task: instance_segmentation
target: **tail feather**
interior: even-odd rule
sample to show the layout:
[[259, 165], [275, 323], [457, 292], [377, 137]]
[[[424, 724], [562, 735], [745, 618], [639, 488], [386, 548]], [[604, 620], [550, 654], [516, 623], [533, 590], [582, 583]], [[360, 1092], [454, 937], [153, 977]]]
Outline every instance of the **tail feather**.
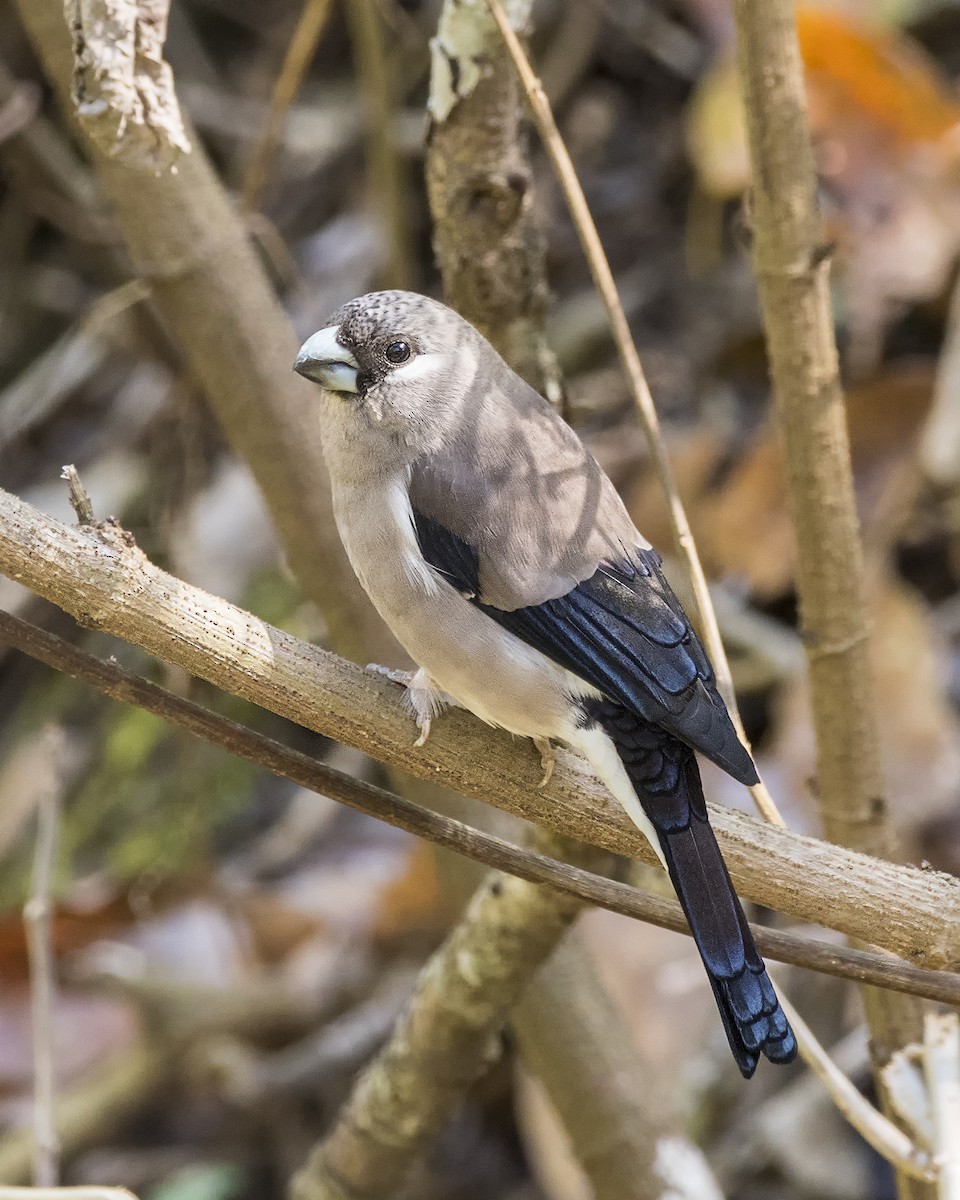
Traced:
[[754, 1074], [761, 1052], [774, 1062], [789, 1062], [796, 1054], [795, 1040], [750, 933], [709, 824], [693, 815], [686, 830], [661, 833], [661, 841], [671, 877], [708, 974], [733, 1054], [745, 1078]]
[[669, 873], [710, 980], [732, 1052], [744, 1077], [751, 1077], [762, 1054], [775, 1063], [789, 1063], [796, 1055], [796, 1041], [756, 947], [708, 819], [697, 763], [692, 749], [637, 718], [630, 722], [621, 708], [614, 718], [597, 712], [597, 718], [613, 741], [644, 810], [655, 827]]

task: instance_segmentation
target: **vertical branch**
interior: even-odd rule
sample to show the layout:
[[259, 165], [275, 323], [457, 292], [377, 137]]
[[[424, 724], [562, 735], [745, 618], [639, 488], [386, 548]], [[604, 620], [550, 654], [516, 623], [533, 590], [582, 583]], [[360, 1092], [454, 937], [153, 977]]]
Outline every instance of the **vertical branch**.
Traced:
[[395, 90], [393, 75], [384, 44], [382, 24], [376, 0], [347, 0], [346, 9], [355, 64], [363, 97], [366, 125], [368, 190], [380, 212], [387, 239], [389, 253], [386, 286], [393, 288], [412, 287], [415, 269], [412, 257], [408, 204], [409, 192], [405, 168], [398, 151], [394, 134]]
[[[494, 22], [482, 0], [445, 0], [432, 50], [429, 112], [431, 121], [426, 162], [428, 196], [434, 224], [434, 245], [447, 300], [482, 332], [521, 375], [556, 406], [563, 399], [559, 371], [544, 334], [543, 323], [549, 297], [545, 276], [545, 241], [534, 211], [532, 173], [522, 126], [523, 114], [517, 81]], [[530, 20], [531, 0], [513, 0], [509, 10], [513, 25], [523, 32]]]
[[244, 212], [251, 213], [259, 208], [265, 193], [277, 159], [289, 110], [299, 91], [329, 17], [333, 0], [306, 0], [287, 49], [282, 66], [274, 86], [263, 127], [248, 162], [243, 181], [241, 207]]
[[[54, 1030], [56, 997], [55, 964], [51, 933], [53, 876], [60, 818], [59, 772], [52, 770], [50, 779], [39, 800], [37, 836], [30, 894], [23, 911], [29, 961], [31, 996], [31, 1017], [34, 1069], [34, 1184], [38, 1187], [54, 1187], [58, 1184], [60, 1145], [54, 1110], [55, 1084]], [[50, 754], [57, 756], [59, 740], [55, 731], [49, 730], [41, 736], [50, 741]]]
[[[828, 262], [817, 204], [813, 153], [806, 121], [803, 77], [792, 0], [736, 0], [739, 69], [747, 117], [753, 181], [754, 256], [775, 396], [784, 437], [790, 498], [797, 540], [800, 612], [809, 667], [818, 764], [818, 799], [826, 832], [833, 841], [882, 857], [896, 857], [897, 847], [884, 799], [868, 642], [863, 556], [853, 490], [845, 416], [829, 297]], [[863, 995], [871, 1032], [874, 1066], [879, 1068], [897, 1048], [922, 1039], [922, 1006], [911, 999], [865, 988]], [[930, 1196], [929, 1186], [899, 1175], [900, 1195]]]

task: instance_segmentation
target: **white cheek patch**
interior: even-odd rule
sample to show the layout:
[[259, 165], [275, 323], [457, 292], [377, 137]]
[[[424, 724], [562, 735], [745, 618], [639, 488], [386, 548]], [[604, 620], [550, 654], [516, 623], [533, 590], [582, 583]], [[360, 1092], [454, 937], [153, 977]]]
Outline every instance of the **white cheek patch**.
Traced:
[[405, 385], [434, 378], [443, 368], [445, 355], [428, 353], [417, 355], [407, 363], [394, 368], [390, 371], [389, 378], [393, 381], [401, 382]]

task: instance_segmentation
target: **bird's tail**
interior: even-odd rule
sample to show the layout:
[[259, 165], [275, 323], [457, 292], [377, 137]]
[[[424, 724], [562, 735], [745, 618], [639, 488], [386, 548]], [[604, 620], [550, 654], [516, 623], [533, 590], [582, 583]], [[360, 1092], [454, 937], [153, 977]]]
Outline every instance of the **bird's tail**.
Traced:
[[796, 1056], [797, 1044], [750, 932], [709, 821], [698, 768], [692, 749], [648, 726], [629, 732], [620, 721], [619, 729], [606, 726], [644, 809], [656, 829], [667, 867], [710, 980], [731, 1048], [742, 1073], [748, 1079], [754, 1072], [761, 1053], [774, 1063], [788, 1063]]

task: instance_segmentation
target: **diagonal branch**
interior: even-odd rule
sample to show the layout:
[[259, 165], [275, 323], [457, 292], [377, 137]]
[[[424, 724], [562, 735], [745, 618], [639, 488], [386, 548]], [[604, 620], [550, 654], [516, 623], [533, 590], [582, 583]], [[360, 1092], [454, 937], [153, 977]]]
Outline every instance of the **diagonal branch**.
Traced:
[[[557, 832], [614, 852], [653, 862], [648, 844], [577, 757], [563, 752], [550, 786], [539, 792], [540, 764], [536, 753], [458, 710], [443, 716], [424, 750], [414, 749], [411, 723], [396, 686], [173, 577], [151, 564], [126, 533], [110, 522], [70, 528], [0, 490], [0, 571], [46, 597], [85, 624], [127, 639], [159, 657], [267, 709], [424, 778], [429, 778]], [[960, 933], [954, 915], [960, 902], [960, 881], [944, 874], [889, 863], [768, 825], [738, 812], [711, 806], [711, 814], [736, 887], [749, 899], [889, 949], [922, 966], [951, 967], [960, 962]]]
[[[111, 698], [151, 711], [172, 725], [302, 786], [468, 858], [603, 908], [687, 935], [690, 931], [679, 904], [518, 846], [454, 819], [423, 808], [402, 797], [338, 771], [317, 760], [171, 692], [111, 662], [106, 662], [15, 616], [0, 611], [0, 640], [55, 669], [87, 683]], [[890, 956], [826, 943], [752, 924], [753, 937], [764, 957], [859, 982], [866, 982], [960, 1006], [960, 975], [918, 968]]]

